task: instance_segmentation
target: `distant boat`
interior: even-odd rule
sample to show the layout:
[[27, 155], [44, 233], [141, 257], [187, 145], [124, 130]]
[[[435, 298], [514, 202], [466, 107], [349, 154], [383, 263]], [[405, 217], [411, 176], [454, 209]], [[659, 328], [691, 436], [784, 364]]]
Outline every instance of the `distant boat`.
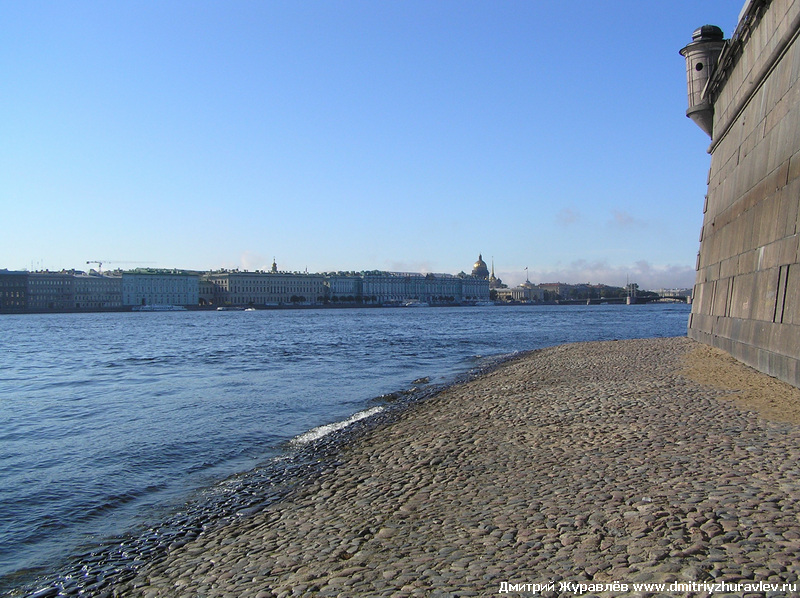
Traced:
[[403, 303], [404, 308], [405, 307], [429, 307], [429, 304], [427, 302], [423, 302], [418, 300], [408, 300]]
[[155, 304], [153, 305], [149, 305], [133, 306], [132, 311], [154, 312], [157, 311], [186, 311], [186, 307], [177, 305], [159, 305]]
[[222, 307], [217, 307], [217, 311], [243, 311], [246, 310], [242, 307], [224, 306], [220, 306]]
[[249, 312], [257, 311], [255, 310], [257, 309], [253, 307], [249, 307], [244, 310], [244, 311]]
[[483, 307], [494, 306], [496, 305], [496, 303], [492, 301], [479, 301], [475, 303], [475, 306]]

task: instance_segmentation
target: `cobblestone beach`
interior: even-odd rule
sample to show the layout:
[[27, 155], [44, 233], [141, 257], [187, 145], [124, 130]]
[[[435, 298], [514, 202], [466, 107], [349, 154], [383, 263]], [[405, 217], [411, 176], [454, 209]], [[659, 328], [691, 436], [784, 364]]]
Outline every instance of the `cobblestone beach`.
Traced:
[[[526, 354], [475, 380], [453, 387], [409, 409], [393, 422], [364, 434], [343, 450], [338, 464], [295, 490], [288, 498], [228, 525], [208, 531], [140, 570], [136, 578], [112, 589], [115, 596], [171, 597], [374, 596], [496, 596], [532, 595], [523, 584], [554, 584], [544, 595], [573, 596], [561, 583], [603, 584], [645, 582], [741, 582], [800, 583], [800, 391], [742, 366], [723, 354], [685, 338], [674, 338], [564, 345]], [[642, 595], [743, 596], [736, 592], [651, 592]], [[593, 591], [583, 596], [638, 595], [630, 591]], [[797, 593], [774, 589], [746, 596], [785, 596]]]

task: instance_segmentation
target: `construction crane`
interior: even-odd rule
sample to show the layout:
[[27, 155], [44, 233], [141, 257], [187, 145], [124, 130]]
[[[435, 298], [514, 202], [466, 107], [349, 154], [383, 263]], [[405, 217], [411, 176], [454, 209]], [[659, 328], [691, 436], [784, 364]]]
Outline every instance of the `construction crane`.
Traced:
[[154, 262], [136, 261], [122, 261], [100, 260], [90, 260], [85, 263], [88, 264], [97, 264], [98, 268], [97, 267], [98, 273], [102, 273], [102, 266], [104, 263], [115, 264], [133, 264], [152, 263]]

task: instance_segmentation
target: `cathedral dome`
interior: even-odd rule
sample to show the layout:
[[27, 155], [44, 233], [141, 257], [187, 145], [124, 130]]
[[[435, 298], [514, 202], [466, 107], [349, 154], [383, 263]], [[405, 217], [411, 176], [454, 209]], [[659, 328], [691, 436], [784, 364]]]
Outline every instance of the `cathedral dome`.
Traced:
[[479, 254], [479, 258], [475, 263], [472, 272], [472, 276], [482, 279], [489, 279], [489, 271], [486, 263], [482, 260], [482, 256], [483, 255]]

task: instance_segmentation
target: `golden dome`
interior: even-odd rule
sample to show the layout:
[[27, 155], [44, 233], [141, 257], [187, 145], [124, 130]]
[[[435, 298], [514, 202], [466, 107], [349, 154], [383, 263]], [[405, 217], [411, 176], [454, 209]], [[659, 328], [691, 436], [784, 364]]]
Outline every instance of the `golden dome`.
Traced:
[[488, 268], [486, 264], [482, 259], [482, 254], [479, 254], [479, 258], [474, 264], [472, 272], [473, 276], [484, 279], [489, 279], [489, 273]]

